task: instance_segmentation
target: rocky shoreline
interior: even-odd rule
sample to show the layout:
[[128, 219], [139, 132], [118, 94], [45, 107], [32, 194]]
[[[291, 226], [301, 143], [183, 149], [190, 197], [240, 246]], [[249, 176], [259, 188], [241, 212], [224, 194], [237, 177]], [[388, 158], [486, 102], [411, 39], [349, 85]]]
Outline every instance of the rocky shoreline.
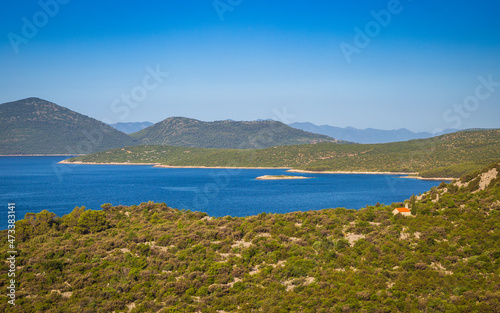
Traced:
[[314, 177], [297, 176], [279, 175], [264, 175], [256, 178], [254, 179], [259, 180], [279, 180], [296, 179], [310, 179]]

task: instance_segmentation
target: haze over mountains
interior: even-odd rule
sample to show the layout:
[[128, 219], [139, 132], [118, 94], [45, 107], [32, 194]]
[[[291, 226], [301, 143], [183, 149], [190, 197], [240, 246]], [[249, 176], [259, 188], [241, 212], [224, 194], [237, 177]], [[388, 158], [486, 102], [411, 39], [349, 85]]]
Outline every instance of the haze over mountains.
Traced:
[[[293, 128], [298, 129], [317, 134], [321, 134], [343, 141], [367, 144], [386, 143], [412, 140], [415, 139], [425, 139], [458, 131], [458, 129], [447, 129], [443, 131], [435, 133], [425, 132], [414, 132], [404, 128], [395, 130], [387, 130], [370, 128], [362, 129], [351, 127], [342, 128], [328, 125], [317, 125], [307, 122], [296, 122], [287, 125]], [[145, 121], [146, 122], [129, 122], [110, 124], [109, 125], [118, 130], [127, 134], [132, 134], [155, 124], [153, 123]], [[258, 122], [265, 121], [274, 121], [271, 119], [257, 119]], [[231, 118], [224, 121], [230, 121], [235, 122]]]
[[153, 125], [154, 123], [149, 122], [145, 121], [146, 122], [123, 122], [111, 124], [108, 124], [112, 127], [126, 134], [131, 134], [139, 131]]
[[21, 100], [0, 104], [0, 154], [6, 155], [29, 154], [85, 154], [117, 148], [142, 144], [165, 144], [181, 146], [207, 148], [263, 148], [273, 146], [322, 142], [337, 142], [339, 141], [324, 135], [315, 134], [293, 128], [279, 122], [271, 121], [240, 122], [228, 121], [204, 122], [192, 119], [180, 117], [169, 118], [130, 135], [125, 134], [104, 123], [48, 101], [37, 98], [29, 98]]
[[378, 143], [386, 143], [411, 140], [416, 139], [424, 139], [433, 137], [458, 131], [457, 129], [448, 129], [438, 133], [420, 132], [416, 133], [404, 128], [396, 130], [383, 130], [370, 128], [360, 129], [349, 127], [344, 128], [325, 125], [320, 126], [307, 122], [296, 122], [296, 123], [287, 124], [292, 127], [306, 131], [329, 136], [341, 140], [359, 143], [369, 144]]

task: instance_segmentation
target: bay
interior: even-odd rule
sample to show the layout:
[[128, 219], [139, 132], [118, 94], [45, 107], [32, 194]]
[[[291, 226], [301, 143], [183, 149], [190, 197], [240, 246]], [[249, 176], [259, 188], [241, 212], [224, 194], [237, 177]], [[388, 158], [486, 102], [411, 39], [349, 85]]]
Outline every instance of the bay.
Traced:
[[98, 210], [103, 203], [110, 203], [116, 205], [137, 205], [146, 201], [164, 202], [171, 207], [206, 212], [212, 216], [247, 216], [262, 213], [281, 213], [343, 207], [350, 209], [358, 209], [378, 202], [388, 204], [405, 200], [413, 194], [423, 193], [440, 182], [402, 178], [398, 175], [336, 174], [299, 174], [314, 178], [299, 180], [255, 180], [256, 177], [266, 175], [297, 175], [282, 169], [218, 169], [196, 168], [159, 168], [147, 165], [70, 165], [57, 163], [69, 157], [63, 156], [25, 157], [0, 157], [0, 203], [2, 215], [0, 229], [7, 229], [7, 219], [8, 203], [16, 203], [16, 219], [22, 219], [27, 212], [37, 213], [45, 209], [61, 216], [70, 212], [77, 206], [84, 206], [89, 209]]

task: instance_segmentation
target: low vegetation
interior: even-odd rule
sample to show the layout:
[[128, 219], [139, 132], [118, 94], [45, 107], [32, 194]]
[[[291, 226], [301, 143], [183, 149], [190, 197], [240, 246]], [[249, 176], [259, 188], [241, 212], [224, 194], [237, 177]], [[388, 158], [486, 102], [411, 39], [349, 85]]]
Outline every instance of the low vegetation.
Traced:
[[[28, 215], [16, 223], [19, 255], [17, 259], [17, 293], [16, 306], [10, 306], [4, 291], [0, 296], [0, 311], [7, 312], [277, 312], [500, 312], [500, 162], [449, 184], [442, 183], [428, 192], [405, 201], [413, 213], [413, 218], [391, 213], [403, 203], [378, 204], [355, 211], [342, 208], [282, 214], [263, 214], [241, 218], [229, 217], [213, 218], [204, 213], [173, 209], [162, 203], [143, 203], [137, 206], [114, 206], [104, 203], [102, 211], [92, 211], [77, 207], [71, 214], [59, 217], [47, 211]], [[7, 291], [7, 264], [2, 261], [0, 287]], [[1, 231], [2, 246], [7, 247], [7, 231]], [[6, 260], [5, 251], [0, 257]]]
[[282, 146], [256, 150], [248, 149], [210, 149], [188, 148], [168, 146], [140, 146], [117, 149], [70, 159], [69, 161], [106, 163], [111, 162], [136, 163], [151, 163], [175, 166], [213, 166], [246, 167], [285, 167], [313, 171], [404, 172], [416, 172], [425, 177], [451, 177], [456, 178], [489, 165], [500, 157], [500, 130], [482, 130], [478, 131], [464, 131], [432, 138], [384, 144], [345, 144], [323, 143], [289, 146]]

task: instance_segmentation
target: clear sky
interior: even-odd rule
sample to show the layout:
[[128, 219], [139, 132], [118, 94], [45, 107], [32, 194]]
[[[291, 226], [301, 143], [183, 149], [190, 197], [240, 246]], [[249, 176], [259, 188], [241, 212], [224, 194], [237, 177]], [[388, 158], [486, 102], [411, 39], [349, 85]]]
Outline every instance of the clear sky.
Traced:
[[0, 16], [0, 103], [30, 97], [39, 97], [107, 122], [149, 121], [156, 122], [171, 116], [184, 116], [208, 121], [225, 119], [248, 120], [273, 118], [288, 122], [309, 122], [344, 127], [392, 129], [407, 128], [413, 131], [432, 131], [449, 128], [500, 127], [500, 1], [426, 1], [422, 0], [380, 1], [263, 1], [259, 0], [107, 1], [46, 0], [36, 1], [4, 0]]

